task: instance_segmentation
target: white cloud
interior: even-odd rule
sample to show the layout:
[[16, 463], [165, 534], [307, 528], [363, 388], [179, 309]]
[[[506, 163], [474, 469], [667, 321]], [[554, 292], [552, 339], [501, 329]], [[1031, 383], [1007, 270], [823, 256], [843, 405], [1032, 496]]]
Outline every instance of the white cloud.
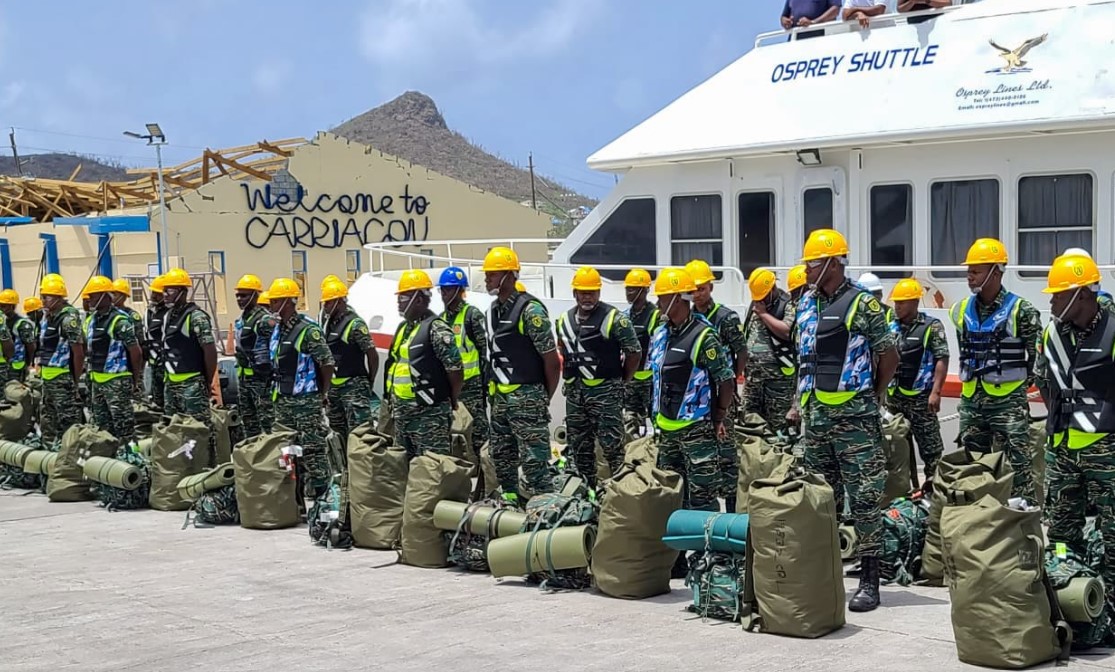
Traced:
[[0, 108], [9, 108], [15, 106], [24, 96], [26, 89], [26, 84], [22, 81], [11, 81], [4, 85], [0, 92]]
[[259, 64], [255, 69], [252, 76], [252, 84], [257, 93], [264, 96], [272, 96], [279, 93], [288, 71], [287, 66], [283, 63], [273, 62]]

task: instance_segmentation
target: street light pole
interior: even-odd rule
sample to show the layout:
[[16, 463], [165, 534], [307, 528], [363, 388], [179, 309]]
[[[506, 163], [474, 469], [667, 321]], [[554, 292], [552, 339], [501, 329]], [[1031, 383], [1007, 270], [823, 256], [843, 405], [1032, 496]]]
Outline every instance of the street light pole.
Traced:
[[124, 131], [124, 135], [134, 138], [147, 140], [148, 145], [154, 145], [156, 149], [158, 177], [159, 201], [161, 226], [162, 254], [158, 260], [164, 273], [169, 270], [169, 237], [167, 223], [164, 179], [161, 152], [161, 146], [166, 144], [166, 138], [158, 123], [147, 123], [146, 127], [147, 133], [143, 134], [130, 131]]

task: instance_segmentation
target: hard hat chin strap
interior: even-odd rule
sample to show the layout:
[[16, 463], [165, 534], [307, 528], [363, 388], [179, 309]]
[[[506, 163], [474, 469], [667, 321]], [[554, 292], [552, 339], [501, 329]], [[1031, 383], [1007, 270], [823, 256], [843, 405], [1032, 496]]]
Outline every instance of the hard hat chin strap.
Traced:
[[1053, 318], [1056, 322], [1060, 323], [1064, 321], [1064, 317], [1068, 312], [1079, 296], [1080, 292], [1082, 288], [1077, 287], [1074, 291], [1072, 296], [1062, 311], [1058, 314], [1054, 314]]

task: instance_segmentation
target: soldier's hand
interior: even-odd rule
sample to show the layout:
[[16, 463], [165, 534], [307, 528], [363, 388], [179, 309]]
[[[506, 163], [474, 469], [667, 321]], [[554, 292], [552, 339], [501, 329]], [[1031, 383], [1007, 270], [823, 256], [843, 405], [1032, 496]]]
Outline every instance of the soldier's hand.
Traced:
[[715, 423], [715, 428], [717, 439], [721, 441], [725, 440], [727, 437], [727, 432], [724, 421], [720, 420]]
[[788, 423], [794, 426], [798, 426], [801, 422], [801, 418], [800, 409], [795, 406], [788, 411], [786, 415], [786, 419]]
[[456, 399], [452, 400], [451, 401], [451, 408], [454, 412], [458, 410], [459, 404], [458, 406], [458, 402]]
[[927, 404], [929, 409], [932, 413], [937, 414], [940, 412], [941, 402], [941, 395], [937, 392], [931, 392], [929, 396]]
[[762, 315], [768, 313], [768, 308], [764, 301], [752, 301], [751, 306], [751, 310], [757, 315]]

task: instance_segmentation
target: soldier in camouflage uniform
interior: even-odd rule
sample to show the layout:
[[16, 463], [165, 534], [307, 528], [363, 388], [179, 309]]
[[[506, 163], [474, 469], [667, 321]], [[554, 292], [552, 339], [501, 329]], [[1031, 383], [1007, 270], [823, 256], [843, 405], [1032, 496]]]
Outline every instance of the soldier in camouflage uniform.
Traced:
[[778, 289], [774, 272], [764, 268], [754, 270], [749, 279], [749, 288], [752, 298], [751, 309], [743, 325], [746, 349], [743, 355], [745, 383], [743, 404], [745, 413], [756, 413], [762, 417], [773, 432], [786, 428], [786, 416], [790, 409], [794, 395], [796, 364], [796, 356], [791, 336], [791, 327], [794, 323], [793, 304], [788, 293]]
[[[33, 361], [36, 345], [36, 333], [35, 326], [29, 319], [18, 314], [16, 308], [19, 302], [19, 295], [13, 290], [7, 289], [0, 292], [0, 311], [6, 316], [3, 321], [9, 332], [12, 344], [12, 351], [10, 357], [4, 354], [9, 366], [8, 376], [4, 379], [0, 379], [0, 383], [10, 380], [26, 381], [28, 362]], [[4, 347], [2, 337], [0, 335], [0, 348]]]
[[490, 452], [505, 500], [513, 504], [525, 504], [519, 497], [518, 470], [521, 466], [528, 487], [535, 495], [551, 492], [556, 471], [550, 464], [549, 424], [550, 420], [549, 404], [560, 380], [561, 367], [549, 317], [541, 303], [516, 289], [515, 283], [521, 267], [516, 253], [507, 247], [494, 247], [487, 254], [483, 263], [486, 289], [495, 298], [488, 312], [488, 322], [491, 417]]
[[624, 393], [624, 409], [634, 433], [641, 433], [646, 431], [646, 421], [650, 418], [651, 404], [653, 396], [653, 373], [647, 365], [647, 355], [651, 335], [660, 324], [660, 312], [647, 300], [652, 281], [649, 272], [640, 268], [635, 268], [628, 273], [625, 279], [626, 297], [630, 305], [627, 314], [631, 322], [641, 349], [641, 360], [631, 380], [626, 383]]
[[564, 388], [568, 445], [578, 471], [591, 490], [596, 487], [595, 447], [598, 441], [612, 474], [617, 473], [624, 460], [623, 424], [622, 405], [624, 384], [631, 380], [640, 362], [642, 352], [628, 315], [600, 301], [601, 277], [596, 269], [586, 266], [575, 271], [572, 283], [575, 306], [557, 318], [556, 325], [557, 337], [564, 364]]
[[373, 383], [378, 370], [378, 356], [366, 324], [347, 303], [348, 288], [343, 281], [337, 280], [326, 285], [322, 290], [322, 300], [326, 320], [323, 324], [326, 340], [336, 364], [328, 395], [328, 417], [331, 428], [339, 434], [346, 445], [349, 432], [372, 419]]
[[462, 268], [448, 267], [441, 275], [438, 285], [445, 310], [441, 317], [452, 327], [456, 344], [462, 360], [464, 381], [459, 399], [466, 407], [473, 419], [472, 451], [478, 457], [483, 446], [489, 439], [490, 431], [487, 382], [488, 344], [483, 312], [465, 301], [465, 296], [470, 281]]
[[996, 436], [1001, 439], [1014, 473], [1011, 497], [1022, 497], [1033, 503], [1036, 496], [1033, 480], [1032, 451], [1029, 436], [1029, 406], [1027, 391], [1034, 381], [1033, 374], [1037, 343], [1041, 330], [1040, 315], [1031, 303], [1002, 287], [1002, 279], [1008, 259], [1005, 246], [997, 239], [978, 239], [970, 249], [964, 264], [968, 266], [967, 281], [973, 295], [952, 306], [950, 317], [956, 328], [960, 352], [959, 374], [963, 384], [960, 405], [960, 436], [969, 449], [980, 452], [993, 451]]
[[1056, 553], [1065, 546], [1080, 560], [1089, 556], [1083, 531], [1090, 498], [1099, 510], [1096, 520], [1103, 537], [1104, 562], [1093, 570], [1100, 571], [1105, 585], [1108, 609], [1115, 609], [1115, 406], [1111, 389], [1115, 383], [1115, 305], [1098, 299], [1101, 274], [1093, 260], [1087, 255], [1064, 255], [1055, 260], [1049, 271], [1047, 289], [1054, 320], [1043, 331], [1035, 372], [1050, 411], [1047, 422], [1050, 443], [1045, 455], [1047, 484], [1044, 504], [1049, 543]]
[[151, 390], [150, 394], [151, 402], [156, 408], [161, 410], [164, 406], [165, 366], [165, 357], [163, 351], [163, 335], [164, 323], [168, 308], [164, 301], [163, 286], [164, 276], [160, 275], [153, 279], [150, 285], [150, 296], [145, 323], [145, 333], [147, 360], [151, 373]]
[[127, 313], [115, 307], [112, 294], [114, 290], [112, 282], [105, 276], [94, 276], [89, 283], [91, 312], [85, 332], [87, 358], [86, 363], [90, 378], [90, 394], [93, 422], [98, 428], [111, 434], [123, 445], [135, 439], [135, 421], [132, 401], [142, 383], [143, 369], [143, 354], [135, 333], [135, 325]]
[[429, 452], [450, 456], [450, 430], [453, 410], [457, 408], [458, 398], [463, 382], [463, 367], [451, 327], [429, 308], [433, 285], [432, 281], [423, 270], [411, 270], [403, 273], [398, 283], [397, 300], [399, 313], [404, 319], [397, 329], [391, 350], [396, 354], [390, 366], [392, 379], [392, 412], [395, 425], [396, 443], [405, 448], [410, 459]]
[[73, 425], [85, 422], [84, 413], [77, 391], [79, 379], [84, 367], [85, 352], [80, 317], [76, 308], [66, 301], [67, 291], [63, 278], [56, 274], [49, 274], [40, 281], [40, 296], [45, 312], [40, 331], [37, 353], [43, 385], [43, 394], [40, 423], [43, 445], [49, 447]]
[[947, 376], [949, 355], [949, 347], [942, 323], [937, 319], [919, 311], [920, 301], [925, 292], [921, 283], [914, 278], [902, 279], [895, 285], [890, 298], [894, 305], [895, 319], [899, 329], [898, 338], [899, 366], [888, 395], [888, 406], [892, 412], [900, 413], [910, 421], [912, 438], [916, 443], [923, 462], [927, 485], [931, 483], [938, 462], [943, 452], [943, 445], [938, 417], [941, 404], [941, 392]]
[[277, 321], [268, 310], [258, 305], [258, 299], [263, 290], [261, 281], [256, 275], [246, 274], [238, 280], [235, 290], [236, 303], [243, 313], [235, 322], [237, 371], [238, 375], [239, 407], [245, 439], [271, 432], [274, 417], [271, 397], [272, 377], [270, 346], [272, 335], [277, 325]]
[[217, 400], [214, 388], [216, 381], [217, 355], [210, 316], [187, 298], [193, 281], [185, 270], [176, 267], [163, 276], [165, 302], [169, 308], [164, 320], [162, 348], [165, 358], [164, 415], [185, 414], [202, 422], [210, 429], [211, 465], [215, 457], [216, 434], [211, 418], [210, 399]]
[[[879, 402], [883, 399], [898, 364], [894, 335], [886, 322], [881, 303], [845, 276], [848, 247], [844, 237], [834, 230], [822, 229], [812, 232], [805, 244], [803, 257], [812, 289], [799, 301], [796, 323], [799, 363], [798, 391], [805, 416], [803, 449], [806, 468], [821, 475], [833, 486], [837, 512], [843, 510], [846, 489], [858, 542], [857, 552], [861, 569], [859, 585], [848, 604], [851, 612], [871, 611], [879, 606], [880, 555], [882, 538], [881, 509], [886, 470]], [[798, 408], [793, 408], [791, 422], [797, 422]]]
[[273, 400], [276, 422], [297, 431], [303, 455], [297, 462], [299, 471], [298, 478], [303, 493], [316, 499], [324, 495], [332, 472], [326, 455], [328, 432], [324, 407], [328, 402], [325, 393], [333, 377], [334, 360], [319, 326], [296, 311], [301, 289], [292, 279], [280, 278], [273, 281], [269, 290], [272, 310], [279, 320], [278, 328], [273, 331], [270, 345], [274, 385]]

